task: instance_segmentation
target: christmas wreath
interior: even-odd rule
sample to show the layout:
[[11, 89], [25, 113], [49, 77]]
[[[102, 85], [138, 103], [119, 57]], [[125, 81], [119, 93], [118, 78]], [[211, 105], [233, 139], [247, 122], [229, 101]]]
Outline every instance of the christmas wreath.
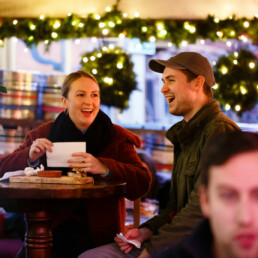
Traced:
[[243, 49], [238, 52], [231, 53], [227, 56], [223, 56], [219, 58], [214, 68], [214, 72], [217, 84], [214, 88], [214, 96], [218, 101], [224, 108], [226, 110], [233, 109], [240, 117], [243, 112], [250, 110], [254, 107], [257, 102], [258, 94], [258, 60], [255, 55], [251, 52]]
[[136, 85], [135, 74], [133, 71], [133, 64], [130, 60], [130, 56], [124, 50], [113, 45], [105, 46], [92, 52], [88, 52], [82, 55], [81, 64], [83, 70], [90, 73], [94, 75], [98, 82], [100, 86], [101, 96], [101, 103], [108, 106], [113, 106], [121, 109], [122, 110], [128, 107], [129, 97], [132, 91], [136, 89]]

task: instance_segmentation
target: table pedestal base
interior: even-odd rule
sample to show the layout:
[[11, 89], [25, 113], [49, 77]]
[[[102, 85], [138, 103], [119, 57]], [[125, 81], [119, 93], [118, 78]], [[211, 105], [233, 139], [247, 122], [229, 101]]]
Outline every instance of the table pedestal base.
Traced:
[[25, 236], [26, 257], [29, 258], [46, 258], [51, 257], [52, 247], [52, 240], [51, 223], [51, 219], [48, 213], [43, 211], [39, 211], [41, 212], [30, 212], [26, 214], [27, 228], [27, 232]]

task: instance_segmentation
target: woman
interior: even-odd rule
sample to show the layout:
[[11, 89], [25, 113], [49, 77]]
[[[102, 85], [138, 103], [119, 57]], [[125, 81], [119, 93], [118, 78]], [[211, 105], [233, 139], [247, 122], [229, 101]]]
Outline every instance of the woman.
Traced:
[[[60, 113], [55, 122], [48, 122], [41, 125], [27, 134], [24, 143], [17, 149], [13, 153], [5, 155], [0, 158], [0, 177], [6, 172], [23, 169], [28, 166], [37, 166], [41, 164], [46, 165], [46, 151], [50, 151], [54, 142], [63, 142], [86, 141], [87, 152], [75, 152], [72, 159], [68, 160], [70, 168], [80, 168], [85, 172], [89, 172], [96, 177], [100, 177], [105, 180], [121, 180], [127, 183], [127, 190], [124, 197], [133, 200], [141, 196], [148, 190], [151, 180], [151, 175], [148, 169], [144, 168], [133, 146], [140, 147], [140, 139], [135, 135], [120, 126], [112, 124], [108, 116], [99, 109], [100, 105], [100, 88], [95, 78], [91, 75], [82, 71], [77, 71], [68, 75], [62, 86], [62, 101], [66, 111]], [[124, 230], [125, 214], [125, 209], [124, 198], [107, 198], [91, 200], [87, 200], [85, 204], [75, 208], [71, 214], [63, 214], [54, 220], [53, 243], [54, 241], [53, 251], [54, 257], [75, 257], [85, 249], [111, 242], [114, 238], [115, 234]]]

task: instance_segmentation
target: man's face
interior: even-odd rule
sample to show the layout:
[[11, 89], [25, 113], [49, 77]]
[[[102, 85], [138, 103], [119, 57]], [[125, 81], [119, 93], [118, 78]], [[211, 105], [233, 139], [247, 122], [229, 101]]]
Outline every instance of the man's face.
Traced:
[[169, 67], [165, 67], [162, 78], [163, 84], [161, 91], [164, 95], [167, 101], [169, 108], [169, 113], [178, 116], [183, 116], [186, 121], [187, 121], [195, 114], [196, 110], [196, 106], [197, 94], [195, 84], [195, 80], [190, 81], [192, 82], [187, 82], [187, 76], [179, 70], [170, 68]]
[[202, 210], [204, 215], [209, 218], [214, 238], [214, 248], [216, 257], [258, 258], [258, 151], [239, 154], [233, 157], [223, 165], [210, 167], [210, 176], [207, 190], [204, 188], [200, 188], [200, 199]]

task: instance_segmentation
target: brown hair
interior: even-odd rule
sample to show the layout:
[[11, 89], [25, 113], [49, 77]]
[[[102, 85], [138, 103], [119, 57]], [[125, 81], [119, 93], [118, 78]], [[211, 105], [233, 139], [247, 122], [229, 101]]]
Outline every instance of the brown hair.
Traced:
[[61, 95], [65, 98], [67, 98], [68, 92], [69, 94], [70, 86], [75, 80], [76, 80], [82, 77], [90, 78], [91, 79], [99, 86], [99, 85], [95, 77], [91, 74], [81, 70], [78, 70], [78, 71], [70, 73], [65, 79], [62, 85], [61, 90]]
[[[187, 69], [180, 69], [180, 71], [183, 71], [182, 72], [187, 78], [187, 82], [189, 82], [198, 77], [198, 76], [189, 70]], [[210, 87], [205, 83], [204, 82], [203, 91], [205, 94], [206, 95], [211, 98], [213, 97], [213, 93]]]
[[210, 173], [210, 168], [213, 166], [220, 166], [224, 164], [233, 157], [237, 155], [242, 153], [253, 152], [258, 152], [258, 134], [256, 133], [239, 131], [235, 131], [214, 139], [210, 142], [206, 149], [202, 160], [200, 164], [201, 170], [201, 184], [207, 187], [209, 183]]

